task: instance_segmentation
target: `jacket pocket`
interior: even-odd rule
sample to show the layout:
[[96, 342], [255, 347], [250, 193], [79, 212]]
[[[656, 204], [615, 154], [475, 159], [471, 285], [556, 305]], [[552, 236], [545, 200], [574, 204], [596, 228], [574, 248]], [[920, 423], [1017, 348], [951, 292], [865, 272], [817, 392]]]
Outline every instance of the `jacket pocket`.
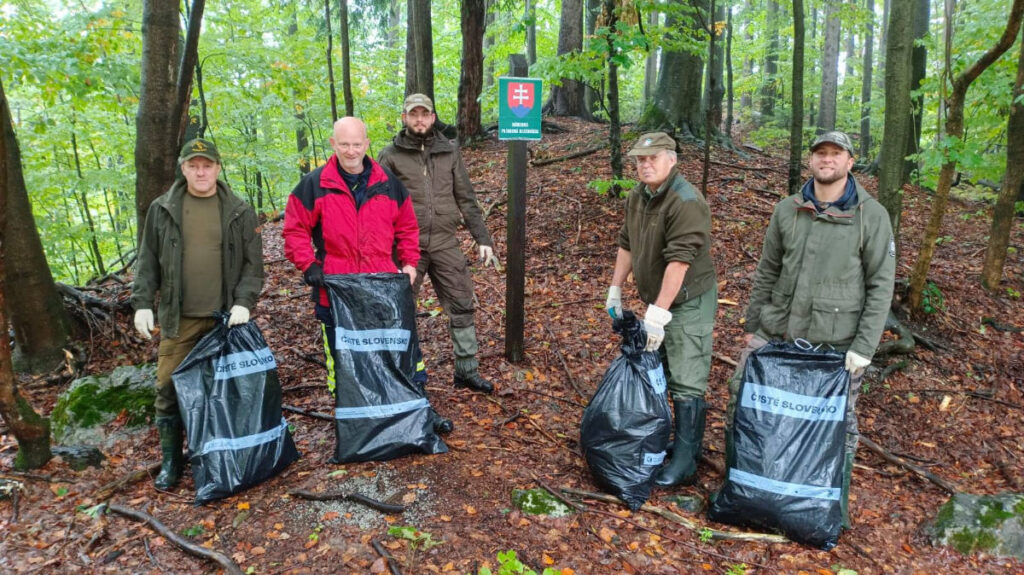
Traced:
[[812, 302], [810, 324], [807, 339], [814, 343], [833, 343], [840, 344], [849, 342], [855, 337], [859, 322], [861, 311], [860, 301], [821, 299], [816, 299]]
[[788, 322], [795, 285], [795, 281], [790, 278], [780, 277], [772, 290], [770, 302], [762, 307], [760, 317], [761, 329], [768, 335], [781, 337], [787, 333]]

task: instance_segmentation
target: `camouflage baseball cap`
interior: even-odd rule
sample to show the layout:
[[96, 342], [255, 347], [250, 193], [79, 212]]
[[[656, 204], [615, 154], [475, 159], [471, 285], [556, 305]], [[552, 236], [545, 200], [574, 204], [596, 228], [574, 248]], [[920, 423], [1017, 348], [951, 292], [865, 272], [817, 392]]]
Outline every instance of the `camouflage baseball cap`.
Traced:
[[662, 132], [650, 132], [640, 136], [632, 148], [628, 152], [628, 156], [646, 156], [655, 155], [662, 150], [676, 152], [676, 143], [674, 139], [666, 133]]
[[404, 104], [404, 110], [406, 113], [410, 112], [417, 107], [422, 107], [433, 113], [434, 110], [432, 101], [427, 95], [420, 93], [415, 93], [406, 97]]
[[192, 158], [199, 156], [203, 157], [220, 164], [220, 156], [216, 146], [213, 142], [201, 138], [197, 138], [185, 143], [179, 155], [179, 163], [182, 163]]
[[825, 143], [830, 143], [846, 150], [851, 156], [855, 156], [855, 150], [851, 141], [848, 135], [839, 131], [830, 131], [819, 135], [813, 142], [810, 147], [811, 153], [819, 146]]

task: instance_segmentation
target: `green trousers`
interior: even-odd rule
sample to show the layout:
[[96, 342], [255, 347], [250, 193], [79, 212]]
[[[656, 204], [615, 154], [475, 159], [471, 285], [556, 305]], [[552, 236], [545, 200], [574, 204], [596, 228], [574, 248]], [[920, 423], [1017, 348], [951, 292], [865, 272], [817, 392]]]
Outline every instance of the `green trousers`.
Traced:
[[203, 336], [215, 326], [217, 320], [211, 317], [198, 318], [188, 317], [181, 317], [179, 321], [179, 332], [177, 338], [162, 338], [159, 345], [157, 371], [155, 410], [157, 417], [166, 417], [179, 415], [178, 403], [171, 375]]
[[703, 398], [707, 388], [712, 358], [712, 333], [717, 310], [717, 285], [702, 294], [683, 303], [669, 308], [673, 318], [665, 327], [665, 339], [659, 350], [667, 381], [667, 389], [673, 398], [684, 399]]

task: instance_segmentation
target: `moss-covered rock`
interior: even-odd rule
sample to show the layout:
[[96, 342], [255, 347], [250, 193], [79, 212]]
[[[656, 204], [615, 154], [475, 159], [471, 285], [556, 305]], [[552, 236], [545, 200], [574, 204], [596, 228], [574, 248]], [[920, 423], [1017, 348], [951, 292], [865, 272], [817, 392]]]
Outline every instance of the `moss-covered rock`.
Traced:
[[68, 445], [73, 444], [95, 445], [102, 442], [107, 437], [103, 427], [124, 412], [124, 428], [147, 425], [154, 415], [155, 387], [155, 365], [118, 366], [110, 374], [89, 376], [75, 380], [59, 398], [51, 414], [51, 423], [55, 442]]
[[940, 508], [934, 521], [926, 528], [934, 544], [950, 546], [966, 555], [978, 552], [1024, 559], [1024, 494], [977, 495], [958, 493]]
[[564, 517], [574, 513], [573, 509], [550, 494], [547, 490], [540, 488], [525, 490], [513, 490], [512, 503], [524, 513], [530, 515], [545, 515], [551, 517]]

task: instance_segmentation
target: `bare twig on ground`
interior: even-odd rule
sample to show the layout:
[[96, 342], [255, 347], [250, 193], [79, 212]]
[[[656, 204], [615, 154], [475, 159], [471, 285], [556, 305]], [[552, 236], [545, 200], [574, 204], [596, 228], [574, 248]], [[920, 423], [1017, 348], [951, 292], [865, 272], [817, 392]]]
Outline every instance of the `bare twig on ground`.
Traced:
[[93, 496], [96, 501], [103, 501], [109, 498], [122, 488], [142, 480], [151, 476], [152, 472], [158, 471], [162, 463], [158, 461], [150, 464], [143, 468], [132, 472], [123, 477], [108, 483], [97, 490]]
[[[789, 543], [789, 539], [781, 535], [762, 533], [749, 533], [727, 532], [709, 529], [713, 540], [752, 541], [766, 543]], [[682, 526], [699, 534], [704, 533], [707, 528], [683, 516], [663, 508], [648, 504], [644, 504], [639, 510], [652, 513]], [[610, 495], [590, 492], [561, 486], [561, 492], [614, 504], [624, 505], [620, 499]]]
[[371, 543], [374, 549], [385, 561], [392, 575], [403, 575], [399, 567], [398, 568], [397, 562], [383, 547], [375, 538]]
[[713, 353], [713, 357], [731, 366], [735, 367], [739, 364], [734, 360], [729, 357], [719, 353]]
[[557, 356], [567, 375], [569, 382], [578, 395], [583, 399], [587, 397], [581, 390], [578, 385], [572, 372], [564, 358], [557, 344], [557, 339], [545, 322], [543, 326], [550, 338], [551, 348]]
[[534, 160], [530, 162], [532, 166], [537, 167], [549, 165], [563, 161], [586, 156], [608, 148], [607, 144], [603, 144], [598, 146], [578, 151], [561, 156], [540, 160]]
[[108, 504], [108, 509], [118, 514], [146, 524], [152, 529], [191, 555], [213, 562], [221, 566], [228, 575], [243, 575], [243, 572], [234, 561], [220, 552], [207, 549], [189, 542], [167, 527], [157, 519], [147, 513], [129, 508], [115, 503]]
[[289, 495], [312, 501], [320, 501], [343, 500], [358, 503], [386, 514], [397, 514], [406, 511], [404, 506], [385, 503], [377, 500], [357, 493], [339, 492], [330, 492], [318, 493], [306, 490], [293, 490], [288, 492]]
[[522, 414], [522, 410], [517, 410], [513, 415], [507, 418], [496, 424], [495, 423], [495, 427], [499, 429], [519, 418]]
[[892, 454], [861, 433], [860, 438], [860, 443], [864, 445], [870, 450], [889, 462], [909, 470], [930, 481], [936, 485], [944, 489], [950, 493], [956, 493], [959, 491], [955, 485], [923, 468], [907, 461]]
[[553, 395], [538, 391], [529, 389], [522, 389], [518, 391], [523, 391], [525, 392], [543, 396], [555, 400], [560, 401], [574, 405], [581, 408], [585, 408], [586, 406], [576, 401], [570, 399], [559, 397]]
[[316, 412], [309, 411], [289, 405], [282, 405], [282, 410], [298, 414], [309, 417], [333, 422], [334, 418], [330, 415]]
[[143, 539], [144, 549], [152, 564], [160, 568], [160, 563], [157, 561], [152, 553], [150, 546], [149, 547], [148, 537]]

